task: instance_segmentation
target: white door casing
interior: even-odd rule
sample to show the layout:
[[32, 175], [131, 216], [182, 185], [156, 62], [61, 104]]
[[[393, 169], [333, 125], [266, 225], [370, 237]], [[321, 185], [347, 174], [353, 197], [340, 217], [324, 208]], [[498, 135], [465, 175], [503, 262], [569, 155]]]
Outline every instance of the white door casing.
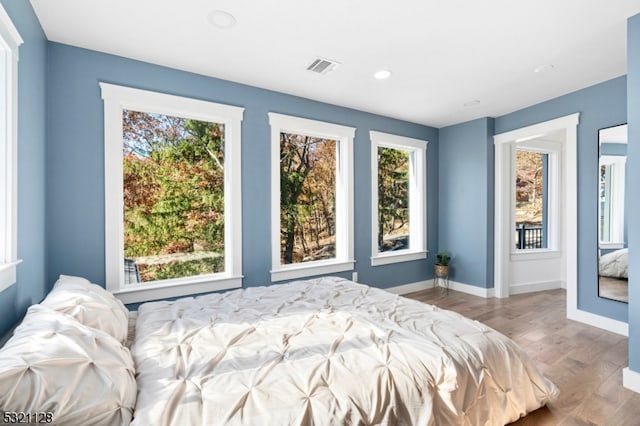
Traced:
[[496, 297], [509, 297], [512, 271], [510, 267], [512, 252], [513, 214], [512, 151], [515, 144], [535, 139], [539, 139], [548, 134], [560, 131], [565, 131], [563, 155], [559, 156], [560, 181], [564, 181], [559, 189], [564, 201], [559, 221], [563, 226], [559, 227], [558, 241], [562, 249], [562, 268], [567, 290], [567, 312], [577, 310], [577, 127], [579, 120], [579, 113], [574, 114], [503, 133], [494, 136], [495, 152], [495, 209], [494, 284]]

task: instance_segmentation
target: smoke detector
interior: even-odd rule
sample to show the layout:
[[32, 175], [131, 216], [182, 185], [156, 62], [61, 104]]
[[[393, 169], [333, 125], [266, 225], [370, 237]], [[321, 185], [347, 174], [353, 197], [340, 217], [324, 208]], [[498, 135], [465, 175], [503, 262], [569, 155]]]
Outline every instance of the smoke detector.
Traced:
[[311, 64], [307, 66], [307, 70], [320, 74], [325, 74], [336, 69], [340, 64], [339, 62], [323, 58], [317, 57]]

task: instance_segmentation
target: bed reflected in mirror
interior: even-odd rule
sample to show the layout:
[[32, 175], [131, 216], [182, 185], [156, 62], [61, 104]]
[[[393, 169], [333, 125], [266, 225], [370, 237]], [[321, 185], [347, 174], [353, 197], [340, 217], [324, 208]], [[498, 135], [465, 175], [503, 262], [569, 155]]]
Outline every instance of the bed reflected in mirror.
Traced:
[[598, 199], [598, 293], [600, 297], [628, 303], [628, 260], [627, 235], [625, 207], [625, 184], [627, 149], [627, 125], [625, 124], [599, 130]]

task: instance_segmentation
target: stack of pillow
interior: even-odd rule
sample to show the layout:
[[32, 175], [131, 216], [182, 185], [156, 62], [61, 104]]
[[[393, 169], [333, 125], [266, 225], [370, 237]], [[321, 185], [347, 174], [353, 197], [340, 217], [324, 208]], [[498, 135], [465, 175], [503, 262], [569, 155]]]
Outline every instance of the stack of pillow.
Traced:
[[[46, 422], [61, 425], [128, 425], [131, 421], [136, 398], [136, 385], [134, 364], [129, 351], [125, 345], [128, 328], [128, 311], [124, 305], [105, 289], [82, 278], [61, 275], [50, 293], [40, 304], [31, 306], [21, 324], [16, 328], [12, 337], [0, 351], [0, 409], [9, 413], [23, 413], [23, 419], [30, 417], [31, 421], [49, 418]], [[35, 413], [44, 413], [36, 417]]]

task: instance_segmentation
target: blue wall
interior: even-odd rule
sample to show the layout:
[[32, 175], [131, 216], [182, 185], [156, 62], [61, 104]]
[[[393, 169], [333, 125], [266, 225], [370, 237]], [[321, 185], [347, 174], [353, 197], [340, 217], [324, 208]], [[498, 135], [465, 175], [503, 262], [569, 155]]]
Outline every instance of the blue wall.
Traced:
[[450, 275], [450, 280], [484, 288], [493, 287], [493, 219], [494, 201], [493, 197], [494, 155], [492, 138], [493, 132], [493, 119], [485, 118], [440, 129], [439, 142], [438, 207], [438, 248], [450, 251], [452, 255]]
[[577, 162], [578, 166], [578, 308], [589, 312], [626, 322], [628, 308], [626, 304], [598, 297], [597, 278], [597, 217], [598, 149], [598, 129], [617, 125], [627, 121], [627, 90], [626, 77], [623, 76], [496, 118], [495, 123], [496, 134], [505, 132], [577, 112], [581, 112], [578, 130]]
[[270, 283], [270, 132], [267, 113], [271, 111], [356, 127], [355, 148], [355, 243], [356, 269], [362, 282], [383, 287], [425, 280], [432, 277], [432, 259], [374, 267], [370, 267], [371, 241], [370, 147], [369, 129], [428, 140], [428, 169], [429, 249], [437, 243], [436, 220], [438, 133], [436, 129], [266, 90], [50, 42], [48, 53], [48, 145], [47, 193], [48, 279], [52, 283], [60, 273], [84, 276], [97, 283], [104, 283], [104, 248], [103, 105], [98, 85], [100, 81], [245, 107], [242, 131], [243, 270], [245, 287]]
[[[628, 71], [627, 84], [628, 96], [627, 103], [628, 115], [627, 180], [629, 187], [637, 190], [640, 186], [640, 14], [629, 19], [627, 34], [627, 57]], [[636, 220], [629, 220], [628, 229], [629, 261], [629, 369], [640, 373], [640, 218], [640, 196], [629, 197], [626, 205], [628, 217]]]
[[24, 315], [28, 306], [41, 300], [45, 293], [45, 271], [46, 267], [45, 244], [45, 159], [46, 152], [45, 135], [45, 101], [46, 61], [47, 43], [38, 21], [28, 1], [16, 1], [0, 0], [24, 41], [19, 50], [18, 125], [18, 257], [24, 261], [17, 269], [17, 283], [0, 293], [0, 335], [4, 334], [8, 329]]

